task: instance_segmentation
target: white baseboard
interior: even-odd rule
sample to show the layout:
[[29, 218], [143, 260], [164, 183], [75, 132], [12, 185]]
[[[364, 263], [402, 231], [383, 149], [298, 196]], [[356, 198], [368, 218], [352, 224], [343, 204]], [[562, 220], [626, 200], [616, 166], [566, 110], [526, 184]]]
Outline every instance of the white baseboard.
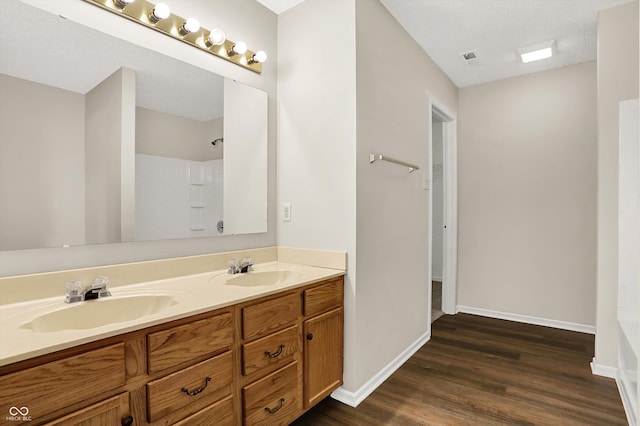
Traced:
[[457, 312], [465, 313], [488, 317], [507, 320], [524, 323], [574, 331], [591, 334], [595, 334], [595, 326], [543, 318], [510, 313], [496, 311], [466, 306], [458, 305], [457, 308]]
[[634, 412], [632, 406], [633, 402], [620, 376], [619, 371], [616, 375], [615, 379], [625, 412], [625, 413], [629, 426], [636, 426], [637, 420]]
[[343, 403], [352, 407], [357, 407], [363, 401], [378, 387], [399, 368], [429, 340], [431, 335], [430, 331], [420, 337], [399, 355], [357, 390], [354, 392], [341, 388], [336, 389], [331, 395], [331, 397]]
[[590, 363], [592, 374], [605, 377], [610, 378], [616, 379], [617, 375], [617, 368], [598, 364], [594, 356], [591, 363]]

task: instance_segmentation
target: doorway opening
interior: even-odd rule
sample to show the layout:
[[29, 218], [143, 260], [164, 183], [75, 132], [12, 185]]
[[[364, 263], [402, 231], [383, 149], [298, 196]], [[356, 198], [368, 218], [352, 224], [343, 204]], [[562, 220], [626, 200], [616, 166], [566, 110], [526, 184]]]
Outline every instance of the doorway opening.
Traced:
[[430, 201], [429, 206], [430, 252], [429, 266], [431, 313], [432, 322], [444, 314], [456, 314], [457, 272], [457, 173], [456, 165], [457, 161], [456, 125], [455, 116], [432, 100], [430, 109], [431, 115], [431, 131], [429, 145], [429, 175], [430, 188], [429, 195]]

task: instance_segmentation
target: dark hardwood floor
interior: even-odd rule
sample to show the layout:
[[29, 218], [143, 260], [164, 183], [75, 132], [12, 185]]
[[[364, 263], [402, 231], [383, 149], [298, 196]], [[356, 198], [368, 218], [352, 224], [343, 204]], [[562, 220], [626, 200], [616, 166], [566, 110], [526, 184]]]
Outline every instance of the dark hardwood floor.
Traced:
[[575, 425], [627, 425], [626, 417], [614, 380], [592, 375], [589, 364], [593, 356], [594, 336], [585, 334], [464, 314], [444, 316], [433, 323], [431, 340], [425, 345], [373, 393], [355, 409], [328, 398], [324, 400], [297, 421], [293, 425]]

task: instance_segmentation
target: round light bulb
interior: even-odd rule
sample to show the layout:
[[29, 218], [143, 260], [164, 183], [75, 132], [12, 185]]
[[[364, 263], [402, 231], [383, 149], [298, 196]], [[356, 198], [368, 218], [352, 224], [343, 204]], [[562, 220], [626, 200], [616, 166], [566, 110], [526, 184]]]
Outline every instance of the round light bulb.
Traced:
[[254, 62], [262, 63], [266, 61], [267, 60], [267, 56], [266, 52], [260, 50], [255, 53], [252, 58]]
[[188, 18], [185, 22], [182, 27], [186, 33], [190, 33], [197, 32], [200, 28], [200, 24], [198, 20], [194, 18]]
[[159, 3], [157, 4], [156, 4], [152, 11], [153, 19], [154, 17], [157, 21], [165, 19], [169, 17], [171, 13], [170, 8], [164, 3]]
[[247, 46], [245, 42], [239, 41], [234, 45], [232, 49], [235, 53], [239, 54], [243, 54], [246, 53], [247, 49]]
[[223, 45], [226, 39], [225, 33], [220, 29], [215, 29], [210, 32], [210, 33], [207, 40], [209, 44], [214, 45]]

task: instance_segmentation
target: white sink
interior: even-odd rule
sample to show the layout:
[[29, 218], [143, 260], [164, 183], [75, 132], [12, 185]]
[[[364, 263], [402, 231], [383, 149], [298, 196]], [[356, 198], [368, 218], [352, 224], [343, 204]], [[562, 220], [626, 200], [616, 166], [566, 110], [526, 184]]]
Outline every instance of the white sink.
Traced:
[[37, 333], [55, 332], [56, 331], [89, 329], [111, 324], [129, 321], [161, 312], [169, 307], [178, 303], [174, 296], [165, 294], [142, 294], [144, 295], [112, 296], [99, 299], [68, 304], [62, 308], [41, 314], [29, 322], [22, 324], [21, 328], [31, 330]]
[[305, 278], [305, 274], [301, 271], [287, 270], [270, 270], [268, 271], [254, 271], [246, 273], [234, 275], [232, 278], [227, 278], [225, 284], [235, 286], [246, 287], [272, 286], [301, 281]]

